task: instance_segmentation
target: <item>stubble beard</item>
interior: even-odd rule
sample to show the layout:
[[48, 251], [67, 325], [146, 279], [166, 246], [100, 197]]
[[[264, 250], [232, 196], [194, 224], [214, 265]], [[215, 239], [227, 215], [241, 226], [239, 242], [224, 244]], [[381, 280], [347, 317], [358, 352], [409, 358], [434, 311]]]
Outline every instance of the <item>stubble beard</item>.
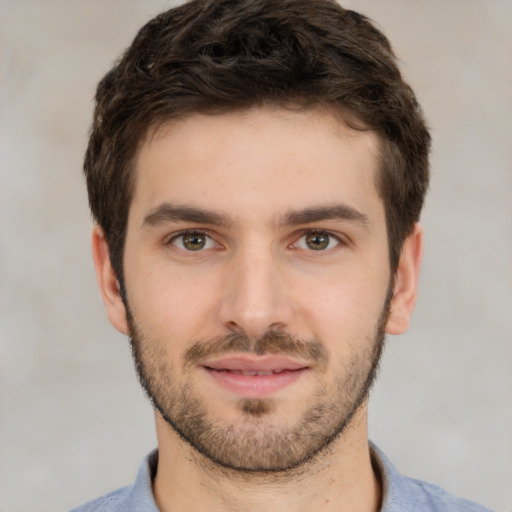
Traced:
[[[278, 407], [273, 399], [241, 399], [236, 403], [240, 413], [239, 421], [231, 424], [214, 422], [206, 406], [188, 382], [181, 386], [176, 382], [174, 368], [167, 362], [166, 345], [146, 339], [127, 306], [132, 353], [139, 380], [149, 399], [172, 429], [199, 454], [206, 458], [205, 462], [242, 473], [272, 473], [298, 470], [312, 462], [341, 436], [367, 398], [376, 376], [384, 345], [386, 323], [389, 313], [391, 296], [389, 293], [372, 337], [368, 336], [355, 342], [362, 348], [347, 361], [342, 362], [333, 389], [319, 388], [308, 397], [310, 405], [295, 424], [285, 428], [266, 421]], [[303, 341], [292, 337], [283, 332], [271, 332], [255, 342], [236, 334], [196, 343], [185, 357], [189, 365], [206, 354], [242, 351], [261, 355], [269, 353], [305, 356], [307, 353], [320, 367], [328, 367], [328, 354], [319, 340]]]

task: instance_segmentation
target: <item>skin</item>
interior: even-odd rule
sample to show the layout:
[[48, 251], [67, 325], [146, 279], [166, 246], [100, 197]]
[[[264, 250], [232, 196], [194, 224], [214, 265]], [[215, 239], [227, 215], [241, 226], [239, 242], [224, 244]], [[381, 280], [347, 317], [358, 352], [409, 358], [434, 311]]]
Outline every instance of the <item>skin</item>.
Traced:
[[[423, 235], [418, 225], [405, 242], [396, 275], [390, 275], [384, 207], [375, 185], [379, 141], [376, 133], [355, 131], [324, 110], [293, 111], [260, 106], [243, 112], [215, 116], [193, 115], [165, 125], [146, 139], [137, 155], [135, 191], [129, 213], [124, 259], [125, 285], [133, 321], [167, 372], [170, 367], [178, 390], [187, 385], [206, 411], [208, 418], [218, 426], [230, 425], [242, 436], [248, 432], [264, 440], [265, 432], [286, 431], [294, 426], [320, 395], [336, 399], [337, 383], [348, 373], [348, 362], [359, 360], [372, 342], [391, 282], [393, 295], [385, 332], [398, 335], [407, 329], [416, 299]], [[305, 466], [287, 472], [254, 474], [223, 468], [189, 447], [156, 411], [159, 463], [153, 491], [160, 510], [267, 510], [270, 502], [280, 510], [327, 510], [376, 511], [380, 508], [381, 488], [370, 462], [367, 428], [367, 400], [363, 401], [342, 434]], [[183, 355], [198, 341], [236, 333], [255, 341], [274, 329], [298, 338], [319, 340], [328, 356], [326, 366], [312, 366], [293, 382], [263, 398], [273, 405], [268, 413], [252, 416], [242, 411], [238, 394], [221, 386], [199, 365], [186, 366]], [[93, 254], [98, 280], [110, 321], [120, 331], [129, 335], [129, 322], [101, 228], [93, 230]], [[218, 216], [213, 220], [172, 219], [162, 213], [162, 204], [203, 209]], [[193, 230], [208, 234], [206, 246], [197, 252], [185, 249], [182, 230]], [[345, 214], [314, 220], [303, 212], [342, 205]], [[311, 250], [306, 237], [311, 231], [328, 235], [329, 245], [323, 250]], [[362, 374], [369, 369], [363, 362], [358, 367]]]

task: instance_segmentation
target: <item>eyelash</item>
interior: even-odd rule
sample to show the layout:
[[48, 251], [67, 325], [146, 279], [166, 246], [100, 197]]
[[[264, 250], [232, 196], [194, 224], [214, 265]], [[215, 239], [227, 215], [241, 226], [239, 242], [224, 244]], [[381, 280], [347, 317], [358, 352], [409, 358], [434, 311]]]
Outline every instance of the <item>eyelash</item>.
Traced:
[[[321, 249], [316, 249], [309, 248], [309, 252], [321, 254], [332, 250], [340, 246], [347, 245], [347, 242], [341, 237], [327, 230], [322, 230], [314, 229], [312, 230], [307, 230], [303, 231], [297, 239], [292, 245], [300, 249], [308, 250], [307, 248], [297, 247], [300, 241], [306, 237], [310, 235], [322, 235], [328, 237], [328, 247]], [[329, 247], [333, 241], [336, 242], [334, 246]]]
[[[334, 234], [332, 232], [324, 230], [313, 229], [300, 232], [300, 236], [296, 237], [295, 241], [288, 246], [295, 249], [301, 249], [313, 253], [324, 254], [340, 246], [346, 246], [347, 242], [344, 238]], [[194, 229], [190, 230], [186, 230], [172, 235], [165, 243], [165, 245], [172, 245], [178, 249], [186, 253], [202, 252], [208, 249], [213, 249], [213, 247], [201, 247], [196, 250], [188, 249], [177, 246], [174, 242], [188, 235], [195, 235], [207, 238], [205, 244], [208, 244], [208, 241], [218, 245], [210, 234], [203, 230]], [[308, 236], [314, 236], [319, 235], [326, 236], [328, 239], [328, 246], [325, 248], [312, 249], [311, 247], [298, 247], [301, 240]], [[336, 242], [334, 246], [330, 247], [333, 241]]]
[[196, 251], [184, 249], [183, 247], [177, 247], [173, 242], [188, 235], [194, 235], [201, 236], [214, 243], [218, 245], [214, 240], [212, 236], [207, 233], [206, 231], [197, 229], [193, 229], [191, 230], [186, 230], [172, 235], [165, 243], [165, 245], [173, 245], [178, 248], [186, 252], [201, 252], [201, 250]]

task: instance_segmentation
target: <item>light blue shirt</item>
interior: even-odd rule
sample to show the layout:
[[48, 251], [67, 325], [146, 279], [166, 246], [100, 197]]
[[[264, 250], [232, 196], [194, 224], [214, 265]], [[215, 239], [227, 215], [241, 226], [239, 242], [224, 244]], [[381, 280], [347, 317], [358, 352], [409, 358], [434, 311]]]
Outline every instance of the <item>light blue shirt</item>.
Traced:
[[[454, 497], [438, 487], [421, 481], [408, 478], [400, 475], [387, 458], [377, 447], [371, 445], [372, 458], [375, 468], [379, 471], [383, 489], [383, 504], [380, 512], [491, 512], [490, 510], [467, 500]], [[120, 489], [74, 509], [69, 512], [159, 512], [152, 493], [152, 479], [155, 474], [158, 461], [158, 454], [156, 450], [147, 456], [141, 465], [134, 484]]]

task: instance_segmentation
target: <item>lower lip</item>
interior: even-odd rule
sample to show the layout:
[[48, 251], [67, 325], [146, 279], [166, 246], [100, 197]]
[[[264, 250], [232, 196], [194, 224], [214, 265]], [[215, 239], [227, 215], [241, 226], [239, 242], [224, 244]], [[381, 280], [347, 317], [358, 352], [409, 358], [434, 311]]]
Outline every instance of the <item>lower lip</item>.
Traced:
[[282, 372], [269, 375], [245, 375], [223, 370], [215, 370], [204, 367], [208, 374], [219, 384], [226, 389], [240, 396], [247, 398], [256, 398], [270, 395], [290, 385], [299, 379], [307, 371], [307, 367], [296, 370], [286, 370]]

